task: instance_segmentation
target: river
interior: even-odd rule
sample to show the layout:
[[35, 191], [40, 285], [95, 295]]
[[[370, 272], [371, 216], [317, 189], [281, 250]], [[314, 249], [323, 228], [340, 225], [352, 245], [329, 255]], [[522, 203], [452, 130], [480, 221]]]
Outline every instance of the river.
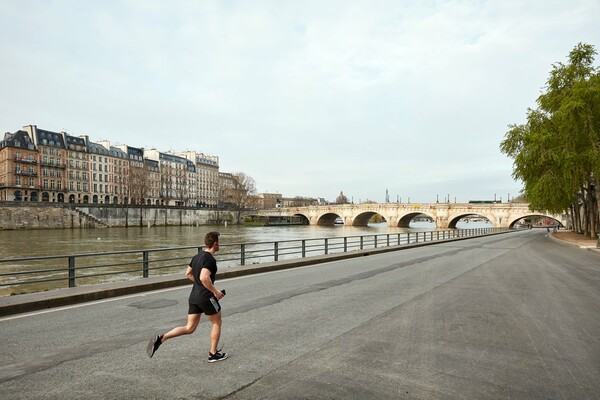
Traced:
[[[318, 238], [351, 236], [436, 230], [435, 224], [426, 222], [411, 222], [411, 228], [389, 228], [385, 223], [373, 224], [363, 227], [337, 226], [279, 226], [253, 227], [233, 225], [212, 226], [208, 225], [194, 227], [188, 226], [148, 227], [48, 230], [22, 230], [0, 231], [0, 259], [26, 257], [65, 255], [147, 249], [152, 249], [185, 246], [199, 246], [203, 244], [204, 234], [215, 229], [221, 233], [220, 242], [224, 244], [277, 241]], [[457, 228], [484, 228], [493, 227], [489, 222], [473, 222], [467, 223], [460, 221]]]

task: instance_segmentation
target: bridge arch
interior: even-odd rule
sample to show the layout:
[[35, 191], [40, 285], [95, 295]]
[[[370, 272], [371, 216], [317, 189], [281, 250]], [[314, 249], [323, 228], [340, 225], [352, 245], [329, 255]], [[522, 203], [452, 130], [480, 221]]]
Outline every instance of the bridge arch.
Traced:
[[403, 228], [409, 228], [410, 226], [410, 222], [416, 217], [422, 215], [424, 215], [430, 218], [435, 221], [435, 217], [431, 215], [426, 212], [418, 211], [414, 211], [416, 212], [410, 212], [401, 216], [398, 220], [395, 226]]
[[450, 219], [448, 224], [448, 228], [452, 229], [456, 229], [457, 225], [458, 222], [462, 219], [468, 217], [481, 217], [487, 219], [491, 224], [495, 226], [494, 219], [495, 218], [491, 215], [485, 215], [485, 213], [474, 213], [470, 212], [472, 213], [462, 213], [454, 216]]
[[366, 211], [356, 215], [352, 221], [352, 226], [367, 226], [370, 220], [374, 215], [378, 215], [382, 217], [382, 220], [386, 220], [385, 216], [377, 212], [373, 211]]
[[524, 215], [511, 221], [509, 225], [509, 228], [514, 228], [515, 225], [520, 221], [524, 219], [539, 217], [545, 218], [553, 221], [557, 224], [562, 227], [564, 227], [564, 224], [559, 220], [558, 219], [542, 213], [532, 213], [530, 214]]
[[339, 218], [344, 218], [340, 215], [332, 212], [328, 212], [319, 216], [317, 220], [316, 224], [321, 226], [326, 225], [324, 226], [330, 225], [334, 225], [336, 219]]

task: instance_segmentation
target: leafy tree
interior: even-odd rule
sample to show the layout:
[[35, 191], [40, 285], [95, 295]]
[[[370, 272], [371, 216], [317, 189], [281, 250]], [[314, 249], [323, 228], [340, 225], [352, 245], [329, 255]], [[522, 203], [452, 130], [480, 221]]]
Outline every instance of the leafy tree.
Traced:
[[579, 43], [570, 53], [567, 64], [558, 63], [553, 66], [544, 92], [537, 99], [538, 108], [527, 110], [527, 123], [520, 125], [511, 125], [500, 146], [502, 152], [514, 159], [513, 177], [522, 181], [524, 185], [523, 195], [530, 203], [531, 209], [558, 212], [570, 210], [576, 229], [594, 237], [600, 226], [599, 217], [600, 213], [598, 200], [600, 195], [597, 179], [600, 175], [600, 70], [593, 66], [594, 57], [597, 53], [592, 45]]

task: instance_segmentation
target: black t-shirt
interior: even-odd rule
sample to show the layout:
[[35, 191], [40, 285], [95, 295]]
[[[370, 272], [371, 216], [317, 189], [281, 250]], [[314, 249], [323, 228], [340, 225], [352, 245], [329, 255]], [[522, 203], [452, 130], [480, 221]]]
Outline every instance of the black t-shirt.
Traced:
[[209, 270], [211, 274], [211, 281], [214, 285], [217, 271], [217, 267], [216, 260], [212, 254], [202, 250], [196, 255], [192, 259], [189, 265], [192, 269], [192, 273], [194, 278], [194, 284], [189, 299], [193, 301], [209, 297], [213, 297], [213, 294], [200, 282], [200, 274], [202, 269], [205, 268]]

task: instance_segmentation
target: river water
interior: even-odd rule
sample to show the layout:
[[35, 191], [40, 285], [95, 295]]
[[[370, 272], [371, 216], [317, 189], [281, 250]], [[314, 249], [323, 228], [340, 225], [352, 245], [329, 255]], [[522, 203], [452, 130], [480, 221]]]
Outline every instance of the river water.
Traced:
[[[412, 222], [410, 228], [387, 227], [386, 223], [370, 224], [364, 227], [337, 226], [279, 226], [253, 227], [234, 225], [211, 226], [207, 225], [195, 227], [190, 226], [146, 227], [48, 230], [24, 230], [0, 231], [0, 259], [13, 258], [109, 252], [124, 250], [140, 250], [187, 246], [202, 246], [204, 236], [207, 232], [215, 230], [221, 232], [220, 243], [225, 244], [280, 241], [302, 239], [325, 238], [376, 234], [399, 233], [436, 230], [435, 224], [426, 222]], [[460, 229], [493, 227], [490, 223], [482, 222], [465, 223], [461, 221], [457, 227]]]
[[[48, 230], [24, 230], [0, 231], [0, 264], [0, 296], [4, 296], [59, 288], [67, 286], [68, 262], [67, 257], [22, 261], [10, 261], [17, 258], [63, 256], [101, 253], [101, 255], [77, 257], [77, 285], [93, 284], [140, 278], [141, 268], [140, 250], [149, 250], [182, 247], [202, 247], [205, 233], [216, 230], [220, 232], [221, 251], [218, 258], [221, 268], [239, 264], [239, 258], [231, 258], [230, 251], [240, 247], [232, 244], [267, 243], [309, 239], [378, 235], [437, 230], [434, 223], [412, 222], [410, 228], [389, 228], [385, 222], [361, 227], [341, 226], [276, 226], [256, 227], [228, 225], [149, 227]], [[194, 253], [193, 249], [152, 252], [164, 258], [152, 262], [152, 267], [168, 266], [166, 270], [154, 270], [151, 274], [173, 273], [173, 268], [183, 268]], [[459, 229], [493, 227], [490, 223], [481, 222], [461, 223], [457, 224]], [[119, 251], [136, 251], [135, 254], [105, 254]], [[262, 255], [257, 254], [250, 263], [262, 262]]]

